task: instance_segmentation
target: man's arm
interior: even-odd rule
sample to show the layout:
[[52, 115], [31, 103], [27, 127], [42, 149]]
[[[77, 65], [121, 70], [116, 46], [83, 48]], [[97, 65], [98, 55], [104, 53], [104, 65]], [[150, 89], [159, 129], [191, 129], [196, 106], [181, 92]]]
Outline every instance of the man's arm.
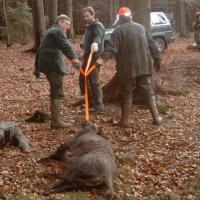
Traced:
[[146, 29], [146, 34], [148, 42], [148, 46], [150, 51], [150, 53], [154, 61], [154, 65], [156, 69], [156, 71], [159, 71], [160, 70], [161, 60], [160, 52], [159, 51], [155, 44], [155, 43], [152, 37]]
[[62, 51], [69, 60], [70, 58], [70, 60], [78, 56], [76, 55], [75, 51], [72, 48], [70, 43], [69, 42], [65, 33], [60, 30], [60, 31], [57, 32], [56, 39], [56, 44], [58, 48], [58, 49], [62, 50]]
[[119, 51], [120, 47], [120, 34], [118, 30], [115, 30], [112, 34], [110, 40], [108, 40], [105, 48], [103, 53], [100, 58], [97, 59], [96, 62], [97, 65], [101, 65], [105, 62], [103, 61], [106, 60], [110, 59], [116, 55]]
[[97, 24], [94, 31], [94, 36], [93, 43], [96, 43], [98, 46], [99, 47], [102, 42], [102, 41], [104, 37], [105, 32], [105, 28], [99, 23], [97, 23]]
[[81, 67], [81, 64], [79, 60], [78, 61], [78, 57], [74, 50], [72, 49], [71, 45], [68, 40], [66, 35], [62, 31], [58, 31], [57, 38], [56, 36], [57, 47], [62, 50], [62, 51], [68, 59], [70, 59], [74, 67], [78, 69]]

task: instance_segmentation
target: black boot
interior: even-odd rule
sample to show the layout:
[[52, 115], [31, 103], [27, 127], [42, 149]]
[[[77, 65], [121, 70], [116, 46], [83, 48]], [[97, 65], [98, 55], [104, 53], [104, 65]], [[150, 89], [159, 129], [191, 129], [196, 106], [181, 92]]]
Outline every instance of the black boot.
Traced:
[[147, 101], [147, 105], [149, 109], [152, 116], [153, 122], [153, 124], [158, 125], [160, 125], [161, 124], [163, 120], [158, 111], [156, 100], [155, 96], [149, 96]]
[[121, 109], [121, 119], [119, 125], [122, 127], [127, 128], [129, 127], [130, 119], [131, 114], [132, 104], [122, 104]]

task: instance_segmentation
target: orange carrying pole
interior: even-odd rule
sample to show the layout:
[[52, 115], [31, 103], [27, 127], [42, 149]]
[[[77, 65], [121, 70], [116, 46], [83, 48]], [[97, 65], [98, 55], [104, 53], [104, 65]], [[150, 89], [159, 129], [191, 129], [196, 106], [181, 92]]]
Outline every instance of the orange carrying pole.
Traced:
[[93, 65], [90, 69], [90, 65], [92, 60], [93, 51], [91, 51], [90, 55], [89, 55], [85, 71], [84, 71], [82, 67], [80, 69], [81, 74], [85, 77], [85, 117], [86, 121], [89, 121], [90, 120], [89, 107], [89, 96], [88, 91], [87, 76], [95, 69], [95, 65]]

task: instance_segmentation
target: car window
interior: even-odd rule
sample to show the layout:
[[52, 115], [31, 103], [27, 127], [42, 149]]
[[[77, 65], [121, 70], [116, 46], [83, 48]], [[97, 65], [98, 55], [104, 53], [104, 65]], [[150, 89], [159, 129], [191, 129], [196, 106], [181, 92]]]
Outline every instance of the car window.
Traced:
[[163, 13], [151, 13], [151, 22], [153, 25], [166, 24], [168, 23], [167, 19], [161, 14]]

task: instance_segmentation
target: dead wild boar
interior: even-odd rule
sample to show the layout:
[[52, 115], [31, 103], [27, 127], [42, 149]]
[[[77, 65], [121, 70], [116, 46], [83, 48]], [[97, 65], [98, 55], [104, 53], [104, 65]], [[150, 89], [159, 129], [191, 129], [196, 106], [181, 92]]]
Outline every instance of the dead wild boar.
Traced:
[[67, 142], [63, 144], [58, 148], [56, 152], [47, 157], [41, 160], [54, 159], [59, 160], [63, 160], [67, 151], [69, 154], [69, 159], [66, 168], [62, 177], [60, 181], [49, 188], [45, 192], [45, 194], [57, 192], [62, 192], [68, 190], [84, 188], [97, 187], [103, 185], [106, 187], [105, 197], [110, 197], [114, 194], [113, 187], [113, 179], [116, 172], [116, 166], [115, 159], [111, 144], [103, 137], [98, 134], [98, 130], [96, 126], [90, 123], [82, 124], [82, 129], [71, 139]]
[[24, 151], [28, 151], [30, 148], [30, 144], [29, 140], [25, 137], [21, 131], [14, 123], [10, 122], [6, 122], [2, 121], [4, 122], [0, 122], [0, 148], [2, 148], [8, 143], [9, 143], [18, 147], [22, 150]]

